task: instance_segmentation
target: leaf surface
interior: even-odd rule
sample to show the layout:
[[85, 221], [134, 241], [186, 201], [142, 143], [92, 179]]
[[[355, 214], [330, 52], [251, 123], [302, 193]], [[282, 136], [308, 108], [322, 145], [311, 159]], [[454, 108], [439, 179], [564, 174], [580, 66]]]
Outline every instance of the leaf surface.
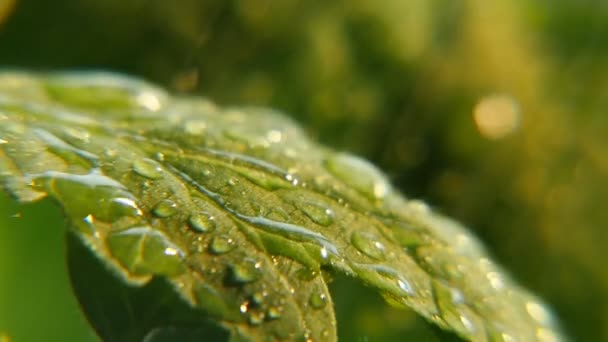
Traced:
[[[432, 211], [420, 201], [408, 199], [394, 190], [379, 169], [354, 155], [337, 152], [314, 143], [290, 120], [273, 110], [257, 108], [221, 108], [202, 98], [172, 96], [142, 81], [107, 73], [83, 73], [38, 75], [16, 72], [0, 73], [0, 179], [5, 188], [22, 201], [33, 201], [49, 196], [61, 205], [70, 223], [70, 232], [128, 287], [148, 287], [160, 280], [168, 282], [182, 301], [232, 333], [232, 339], [335, 341], [336, 325], [331, 298], [324, 275], [328, 272], [341, 272], [377, 290], [391, 304], [410, 308], [442, 328], [471, 340], [558, 340], [562, 338], [549, 311], [537, 299], [516, 284], [487, 255], [476, 239], [457, 223]], [[170, 337], [183, 322], [177, 318], [147, 334]], [[99, 319], [90, 318], [101, 335]]]

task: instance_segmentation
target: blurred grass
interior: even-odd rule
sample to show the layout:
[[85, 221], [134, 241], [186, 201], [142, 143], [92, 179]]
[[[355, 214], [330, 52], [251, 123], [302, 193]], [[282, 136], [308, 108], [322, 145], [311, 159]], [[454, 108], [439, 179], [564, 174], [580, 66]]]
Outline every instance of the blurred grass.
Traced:
[[[0, 65], [28, 68], [96, 68], [117, 70], [151, 79], [177, 91], [203, 94], [223, 104], [259, 104], [279, 108], [295, 116], [321, 142], [361, 154], [383, 167], [405, 194], [422, 198], [475, 229], [497, 258], [509, 268], [517, 279], [546, 299], [553, 306], [574, 340], [608, 340], [608, 273], [605, 269], [608, 213], [603, 207], [608, 203], [608, 117], [604, 112], [608, 105], [608, 49], [603, 42], [608, 32], [608, 5], [589, 0], [539, 1], [508, 0], [447, 2], [436, 0], [339, 1], [335, 2], [286, 0], [278, 2], [247, 0], [219, 1], [183, 0], [178, 5], [159, 0], [55, 1], [18, 0], [9, 16], [12, 1], [0, 0], [0, 20], [6, 18], [0, 29]], [[49, 241], [4, 247], [8, 240], [1, 239], [2, 264], [17, 270], [20, 266], [12, 263], [14, 251], [47, 249]], [[491, 133], [493, 125], [509, 127], [503, 135]], [[506, 108], [489, 100], [506, 98]], [[358, 321], [356, 309], [349, 321]], [[377, 309], [378, 318], [389, 314]], [[6, 312], [4, 300], [0, 310]]]

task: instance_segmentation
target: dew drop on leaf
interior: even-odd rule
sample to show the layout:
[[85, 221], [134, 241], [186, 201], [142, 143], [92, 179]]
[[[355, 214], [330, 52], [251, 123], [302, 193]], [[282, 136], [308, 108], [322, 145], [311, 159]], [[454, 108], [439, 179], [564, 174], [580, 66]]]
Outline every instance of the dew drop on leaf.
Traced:
[[461, 314], [460, 317], [460, 321], [463, 326], [467, 331], [471, 333], [475, 331], [476, 329], [476, 327], [471, 320], [466, 314]]
[[255, 281], [260, 278], [261, 274], [261, 262], [259, 262], [249, 258], [247, 258], [236, 264], [231, 265], [229, 268], [230, 269], [229, 280], [232, 284], [237, 284], [237, 285], [249, 283]]
[[407, 206], [408, 210], [409, 210], [415, 214], [420, 215], [427, 215], [429, 214], [431, 210], [428, 204], [427, 204], [420, 200], [410, 200], [407, 202]]
[[386, 293], [389, 293], [394, 296], [405, 297], [413, 296], [417, 293], [411, 283], [402, 275], [397, 271], [391, 267], [384, 265], [377, 264], [373, 265], [365, 264], [357, 264], [353, 263], [352, 266], [355, 271], [364, 281], [377, 287]]
[[280, 318], [281, 316], [281, 308], [277, 306], [270, 306], [267, 311], [266, 316], [268, 320], [275, 320]]
[[205, 214], [194, 214], [189, 217], [188, 221], [189, 225], [195, 232], [200, 233], [207, 233], [213, 231], [215, 228], [216, 223], [213, 217], [209, 215]]
[[377, 236], [372, 233], [367, 232], [355, 231], [351, 237], [351, 241], [353, 245], [357, 250], [371, 258], [378, 260], [385, 260], [385, 246], [378, 240]]
[[412, 296], [410, 295], [414, 295], [414, 291], [411, 285], [407, 280], [402, 277], [397, 277], [397, 279], [396, 279], [398, 287], [406, 294]]
[[327, 302], [327, 299], [326, 294], [321, 292], [317, 290], [316, 290], [310, 295], [309, 302], [310, 306], [315, 309], [320, 309], [324, 308]]
[[328, 226], [334, 222], [335, 215], [332, 209], [322, 204], [313, 202], [307, 202], [305, 201], [297, 204], [298, 208], [309, 218], [315, 223], [324, 226]]
[[185, 122], [183, 130], [188, 134], [195, 135], [200, 135], [206, 131], [208, 127], [207, 122], [203, 120], [189, 120]]
[[[391, 305], [408, 306], [428, 319], [466, 339], [507, 341], [522, 340], [554, 341], [562, 339], [550, 312], [494, 265], [466, 229], [434, 212], [427, 204], [395, 194], [385, 176], [373, 164], [355, 156], [325, 148], [305, 137], [290, 120], [268, 109], [223, 109], [196, 97], [171, 96], [136, 79], [103, 73], [75, 73], [67, 75], [35, 75], [7, 71], [0, 73], [0, 97], [9, 99], [10, 105], [0, 104], [0, 183], [25, 203], [48, 195], [63, 207], [72, 229], [103, 262], [121, 272], [123, 285], [140, 285], [148, 279], [167, 281], [175, 292], [205, 313], [206, 317], [246, 340], [293, 340], [336, 341], [335, 317], [328, 292], [320, 291], [329, 279], [319, 276], [335, 272], [346, 274], [378, 291]], [[106, 316], [93, 323], [97, 329], [109, 320], [124, 326], [123, 318]], [[135, 311], [141, 309], [140, 304], [128, 302]], [[215, 219], [207, 211], [212, 206]], [[269, 323], [281, 317], [284, 321]]]
[[536, 338], [541, 342], [554, 342], [561, 341], [561, 336], [560, 338], [559, 334], [552, 330], [547, 328], [538, 328], [536, 332]]
[[[123, 216], [141, 216], [142, 214], [141, 210], [139, 207], [131, 197], [115, 197], [110, 200], [110, 203], [114, 205], [109, 208], [108, 219], [104, 221], [110, 222], [115, 220]], [[101, 216], [97, 215], [99, 216], [101, 220]]]
[[166, 218], [171, 216], [175, 214], [177, 209], [177, 205], [172, 201], [167, 199], [163, 199], [158, 203], [156, 205], [153, 209], [153, 211], [154, 215], [160, 218]]
[[544, 306], [539, 303], [532, 300], [527, 302], [525, 306], [528, 313], [530, 317], [531, 317], [539, 323], [543, 325], [552, 325], [554, 320], [552, 315]]
[[487, 273], [486, 276], [492, 287], [496, 290], [500, 290], [504, 289], [505, 285], [505, 283], [503, 277], [497, 272], [492, 271]]
[[265, 296], [265, 293], [263, 292], [256, 292], [252, 295], [251, 296], [251, 303], [257, 306], [261, 306], [263, 304]]
[[265, 318], [265, 312], [257, 310], [254, 310], [249, 313], [249, 324], [254, 325], [259, 325], [263, 323]]
[[437, 251], [437, 247], [429, 245], [427, 246], [421, 246], [416, 248], [415, 251], [414, 256], [421, 267], [430, 274], [445, 279], [450, 279], [462, 277], [463, 275], [462, 267], [458, 262], [457, 256], [452, 258], [448, 259], [442, 254]]
[[214, 254], [223, 254], [229, 252], [236, 247], [233, 239], [227, 236], [223, 235], [219, 235], [213, 237], [209, 245], [209, 251]]
[[316, 270], [305, 267], [302, 268], [296, 272], [296, 277], [302, 280], [309, 281], [313, 279], [317, 276], [318, 276], [319, 272]]
[[162, 169], [160, 165], [156, 161], [146, 158], [141, 158], [143, 159], [138, 159], [133, 162], [133, 171], [138, 174], [146, 178], [153, 179], [158, 179], [162, 178]]
[[244, 301], [246, 302], [241, 303], [239, 307], [239, 311], [242, 313], [247, 313], [249, 310], [250, 302], [248, 301]]
[[49, 171], [41, 174], [29, 176], [35, 189], [44, 188], [56, 198], [64, 203], [71, 216], [82, 219], [91, 214], [98, 220], [106, 222], [114, 222], [125, 216], [137, 217], [143, 214], [131, 195], [120, 183], [97, 172], [93, 172], [83, 175], [70, 174], [53, 171]]

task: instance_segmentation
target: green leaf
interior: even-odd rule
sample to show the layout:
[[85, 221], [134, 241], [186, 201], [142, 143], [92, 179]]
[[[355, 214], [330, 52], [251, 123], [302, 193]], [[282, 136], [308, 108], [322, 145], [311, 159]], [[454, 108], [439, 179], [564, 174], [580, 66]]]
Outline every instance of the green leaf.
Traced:
[[[355, 156], [325, 148], [308, 139], [295, 124], [281, 114], [262, 108], [221, 108], [204, 99], [174, 96], [141, 81], [106, 73], [83, 73], [40, 75], [6, 71], [0, 74], [0, 179], [5, 188], [23, 202], [50, 196], [61, 204], [71, 224], [70, 265], [75, 288], [90, 320], [102, 337], [115, 340], [193, 338], [216, 323], [216, 337], [229, 330], [233, 340], [337, 340], [332, 300], [324, 273], [341, 272], [378, 291], [390, 304], [411, 308], [440, 327], [472, 340], [562, 340], [551, 313], [539, 300], [514, 283], [501, 268], [491, 261], [478, 241], [459, 224], [434, 212], [420, 201], [406, 199], [394, 190], [379, 169]], [[118, 282], [95, 277], [109, 269]], [[114, 307], [104, 301], [117, 297], [127, 298]], [[138, 322], [126, 328], [117, 323], [122, 318]]]

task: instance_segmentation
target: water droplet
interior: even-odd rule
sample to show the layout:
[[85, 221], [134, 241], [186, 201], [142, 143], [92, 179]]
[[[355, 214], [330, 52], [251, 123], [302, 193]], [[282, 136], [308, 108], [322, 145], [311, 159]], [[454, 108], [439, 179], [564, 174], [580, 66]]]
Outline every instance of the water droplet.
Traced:
[[496, 290], [500, 290], [504, 289], [505, 285], [503, 277], [497, 272], [487, 272], [486, 276], [489, 281], [491, 286]]
[[315, 290], [311, 295], [309, 299], [309, 303], [313, 309], [321, 309], [325, 307], [327, 303], [327, 298], [326, 294], [321, 292], [322, 291]]
[[470, 332], [474, 332], [476, 329], [476, 328], [472, 321], [465, 315], [460, 314], [460, 321], [465, 329]]
[[303, 267], [296, 272], [296, 275], [298, 279], [306, 281], [309, 281], [313, 279], [319, 275], [318, 271], [314, 269], [306, 267]]
[[106, 157], [113, 158], [118, 154], [118, 151], [116, 149], [110, 148], [105, 148], [104, 150], [104, 154]]
[[209, 246], [210, 253], [219, 254], [223, 254], [228, 252], [235, 248], [234, 241], [230, 238], [226, 236], [222, 235], [214, 236]]
[[453, 304], [458, 305], [464, 304], [465, 300], [464, 294], [463, 294], [461, 290], [455, 288], [451, 288], [450, 290], [451, 298]]
[[221, 295], [208, 285], [198, 283], [193, 286], [193, 293], [195, 297], [199, 307], [206, 311], [208, 313], [212, 315], [220, 318], [224, 318], [228, 316], [229, 311], [228, 307], [225, 302], [221, 297]]
[[90, 214], [86, 216], [83, 220], [83, 221], [89, 225], [94, 225], [94, 219], [93, 215]]
[[464, 305], [464, 296], [460, 290], [452, 287], [443, 281], [433, 280], [432, 283], [433, 289], [433, 293], [438, 310], [443, 321], [458, 332], [466, 336], [473, 335], [476, 333], [483, 334], [483, 330], [478, 330], [476, 325], [481, 324], [474, 312]]
[[67, 136], [73, 139], [75, 139], [81, 142], [86, 144], [90, 142], [90, 136], [91, 138], [90, 132], [86, 130], [81, 128], [69, 127], [65, 127], [64, 126], [63, 131], [66, 135]]
[[231, 283], [239, 285], [249, 283], [257, 280], [261, 275], [261, 262], [259, 262], [249, 258], [247, 258], [239, 263], [230, 266], [230, 276], [229, 280]]
[[455, 255], [450, 256], [437, 250], [440, 247], [429, 245], [423, 245], [416, 248], [414, 255], [415, 259], [422, 268], [428, 273], [443, 279], [455, 279], [463, 277], [463, 265], [459, 256]]
[[113, 256], [124, 266], [131, 272], [138, 275], [155, 274], [170, 276], [178, 275], [184, 272], [185, 268], [183, 264], [183, 252], [167, 238], [164, 234], [149, 227], [134, 227], [120, 231], [115, 231], [108, 234], [107, 241], [108, 246]]
[[413, 295], [414, 293], [413, 289], [410, 283], [405, 279], [401, 277], [397, 277], [397, 284], [400, 289], [404, 292], [409, 295]]
[[203, 120], [189, 120], [185, 122], [184, 126], [184, 130], [187, 134], [196, 135], [200, 135], [206, 131], [207, 127], [207, 122]]
[[[76, 222], [76, 226], [79, 230], [81, 232], [93, 237], [97, 239], [100, 237], [100, 232], [96, 230], [95, 221], [96, 221], [94, 215], [90, 214], [88, 215], [82, 219], [82, 223]], [[21, 213], [17, 213], [11, 217], [21, 217]]]
[[353, 263], [351, 266], [353, 270], [363, 281], [378, 287], [396, 296], [404, 297], [405, 296], [414, 296], [416, 293], [415, 289], [409, 281], [402, 275], [394, 269], [385, 265], [371, 265], [367, 264]]
[[302, 202], [297, 204], [298, 208], [308, 217], [317, 224], [324, 226], [328, 226], [333, 223], [335, 215], [333, 211], [328, 207], [322, 204], [313, 202]]
[[546, 328], [538, 328], [536, 332], [536, 336], [540, 342], [557, 342], [562, 340], [556, 332]]
[[326, 259], [330, 256], [329, 255], [327, 248], [323, 247], [320, 250], [320, 255], [322, 259]]
[[374, 259], [379, 260], [385, 260], [385, 246], [378, 240], [377, 236], [372, 233], [366, 232], [361, 232], [357, 231], [352, 234], [351, 241], [356, 249], [362, 253]]
[[254, 310], [256, 311], [251, 311], [249, 315], [249, 320], [248, 320], [251, 325], [259, 325], [263, 323], [265, 318], [265, 313], [262, 311]]
[[266, 317], [267, 317], [268, 320], [275, 320], [280, 318], [282, 314], [282, 307], [274, 306], [272, 306], [268, 308]]
[[121, 213], [122, 215], [131, 216], [139, 216], [143, 215], [141, 210], [132, 198], [126, 197], [118, 197], [111, 199], [111, 203], [119, 204], [119, 209], [115, 209], [116, 211]]
[[157, 161], [162, 162], [165, 160], [165, 156], [164, 153], [160, 152], [156, 152], [154, 155], [154, 157]]
[[[125, 216], [137, 217], [143, 214], [135, 202], [132, 195], [125, 189], [123, 185], [97, 172], [81, 175], [70, 174], [53, 171], [48, 171], [41, 174], [29, 175], [30, 182], [35, 190], [45, 189], [50, 194], [64, 204], [64, 208], [69, 216], [74, 218], [75, 223], [92, 214], [97, 220], [112, 223]], [[80, 227], [87, 231], [91, 227], [87, 227]]]
[[284, 175], [285, 179], [286, 180], [294, 186], [297, 186], [300, 182], [299, 178], [298, 178], [294, 175], [290, 173], [288, 173]]
[[243, 176], [253, 183], [267, 190], [272, 191], [289, 187], [290, 186], [283, 178], [276, 176], [278, 175], [268, 173], [260, 170], [254, 169], [242, 168], [238, 168], [236, 171]]
[[525, 305], [527, 313], [535, 320], [542, 325], [548, 326], [553, 324], [553, 317], [551, 313], [548, 309], [541, 304], [535, 301], [528, 301]]
[[156, 161], [146, 158], [141, 159], [134, 160], [132, 167], [133, 167], [133, 171], [142, 176], [151, 179], [158, 179], [162, 178], [162, 173], [163, 171], [160, 165]]
[[179, 250], [173, 247], [168, 247], [164, 249], [164, 254], [170, 256], [174, 256], [179, 254]]
[[210, 232], [214, 230], [216, 224], [213, 216], [210, 216], [206, 214], [194, 214], [189, 217], [188, 223], [190, 227], [196, 232], [201, 233], [206, 233]]
[[160, 110], [162, 105], [161, 100], [157, 94], [153, 92], [149, 91], [143, 91], [136, 95], [135, 101], [141, 106], [151, 111], [156, 111]]
[[280, 143], [283, 138], [283, 133], [279, 130], [269, 130], [266, 135], [266, 139], [271, 143]]
[[255, 292], [251, 297], [250, 299], [252, 304], [253, 304], [257, 307], [259, 307], [262, 305], [267, 294], [264, 292]]
[[[496, 338], [496, 341], [509, 342], [517, 342], [518, 340], [514, 337], [507, 333], [502, 332], [499, 336], [496, 336], [500, 338]], [[491, 336], [494, 337], [496, 337], [495, 336]]]
[[411, 211], [416, 214], [423, 215], [428, 215], [431, 211], [429, 205], [424, 202], [420, 200], [409, 200], [411, 201], [407, 201], [407, 208]]
[[153, 211], [154, 215], [160, 218], [164, 218], [169, 217], [175, 214], [176, 213], [176, 209], [177, 207], [175, 203], [170, 200], [166, 199], [164, 199], [159, 202], [153, 209]]
[[369, 162], [353, 155], [346, 153], [337, 153], [327, 159], [325, 165], [328, 171], [340, 179], [348, 185], [351, 186], [361, 193], [372, 199], [382, 199], [392, 190], [389, 182], [380, 170]]

